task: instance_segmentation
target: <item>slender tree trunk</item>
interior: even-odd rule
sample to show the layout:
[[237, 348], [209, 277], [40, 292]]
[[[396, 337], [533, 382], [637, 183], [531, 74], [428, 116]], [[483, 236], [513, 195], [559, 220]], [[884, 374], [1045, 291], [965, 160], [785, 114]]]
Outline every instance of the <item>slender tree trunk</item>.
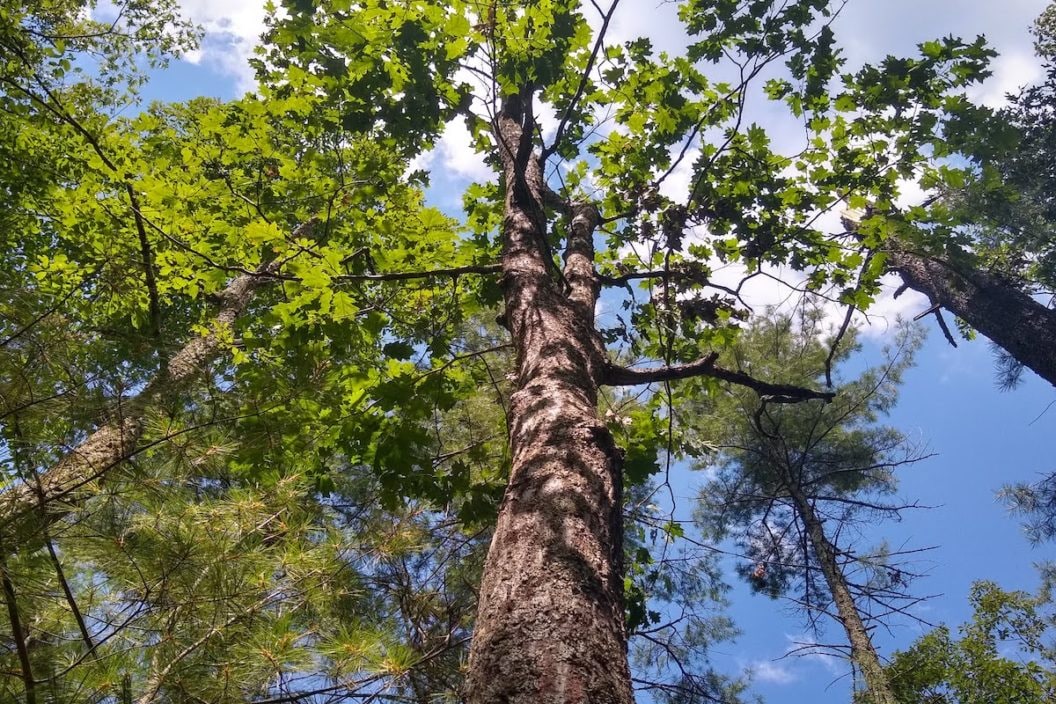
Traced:
[[539, 161], [526, 146], [533, 124], [532, 117], [506, 105], [496, 121], [496, 135], [504, 164], [507, 191], [504, 222], [503, 280], [507, 321], [517, 353], [518, 388], [510, 400], [512, 465], [510, 479], [485, 567], [466, 685], [467, 700], [472, 704], [629, 704], [633, 701], [627, 658], [622, 595], [621, 457], [606, 426], [596, 417], [597, 389], [606, 367], [605, 349], [592, 323], [597, 288], [591, 239], [598, 212], [589, 206], [574, 207], [564, 277], [568, 292], [557, 282], [545, 242], [544, 186]]
[[842, 572], [838, 564], [833, 546], [825, 534], [822, 524], [809, 500], [800, 487], [793, 481], [789, 481], [787, 488], [807, 531], [808, 536], [833, 599], [840, 621], [844, 628], [851, 647], [851, 659], [859, 669], [865, 682], [867, 690], [865, 701], [869, 704], [898, 704], [888, 679]]
[[979, 269], [955, 264], [951, 261], [920, 254], [901, 248], [892, 248], [888, 253], [888, 263], [909, 287], [929, 297], [933, 304], [940, 305], [959, 317], [1050, 383], [1056, 386], [1056, 311], [1044, 306], [1010, 283]]
[[37, 700], [35, 687], [36, 683], [33, 674], [27, 643], [27, 630], [23, 627], [17, 604], [14, 586], [9, 576], [6, 565], [2, 557], [0, 557], [0, 584], [6, 605], [15, 646], [21, 669], [21, 675], [24, 683], [26, 704], [36, 704]]
[[[221, 307], [213, 320], [210, 333], [191, 340], [180, 349], [142, 392], [118, 409], [118, 417], [95, 430], [56, 464], [36, 477], [24, 477], [24, 481], [0, 495], [0, 555], [42, 546], [44, 530], [76, 506], [92, 483], [105, 477], [108, 472], [135, 453], [142, 435], [147, 412], [158, 403], [174, 393], [180, 393], [187, 384], [202, 373], [210, 362], [224, 349], [218, 333], [231, 327], [244, 310], [257, 290], [270, 280], [267, 275], [277, 268], [277, 262], [261, 265], [256, 273], [239, 275], [220, 293]], [[300, 230], [315, 223], [308, 222]]]

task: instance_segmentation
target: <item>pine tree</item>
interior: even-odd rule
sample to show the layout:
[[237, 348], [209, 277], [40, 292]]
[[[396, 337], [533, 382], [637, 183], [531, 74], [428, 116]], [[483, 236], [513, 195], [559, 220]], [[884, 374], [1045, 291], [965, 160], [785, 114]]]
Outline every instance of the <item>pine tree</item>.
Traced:
[[[884, 365], [838, 385], [833, 403], [778, 407], [738, 393], [698, 408], [703, 434], [717, 439], [716, 475], [704, 486], [697, 515], [708, 537], [733, 540], [744, 559], [738, 569], [754, 591], [791, 600], [816, 632], [829, 618], [842, 626], [849, 646], [846, 653], [864, 683], [862, 701], [893, 704], [896, 700], [870, 636], [873, 626], [919, 602], [906, 589], [913, 572], [902, 563], [912, 552], [856, 545], [862, 528], [911, 506], [888, 499], [896, 490], [895, 470], [919, 460], [922, 456], [898, 430], [876, 424], [894, 405], [902, 374], [911, 362], [920, 335], [904, 329], [899, 345]], [[778, 314], [747, 332], [733, 352], [738, 366], [779, 376], [789, 383], [805, 384], [826, 374], [829, 348], [821, 337], [824, 314], [819, 309], [796, 317]], [[836, 355], [836, 363], [846, 362], [853, 345]]]

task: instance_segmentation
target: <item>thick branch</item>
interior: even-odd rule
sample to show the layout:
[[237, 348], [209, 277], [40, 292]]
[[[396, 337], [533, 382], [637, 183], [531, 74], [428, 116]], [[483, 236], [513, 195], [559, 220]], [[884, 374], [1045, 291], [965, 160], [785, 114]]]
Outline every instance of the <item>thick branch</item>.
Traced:
[[783, 384], [774, 384], [758, 380], [742, 372], [729, 370], [719, 367], [715, 367], [710, 376], [722, 380], [750, 388], [765, 400], [776, 403], [796, 403], [808, 400], [823, 400], [827, 403], [835, 398], [835, 392], [824, 392], [793, 385]]
[[[957, 252], [941, 257], [921, 252], [901, 241], [892, 240], [886, 249], [888, 269], [901, 275], [902, 283], [896, 292], [896, 297], [909, 287], [927, 296], [931, 301], [943, 333], [952, 344], [957, 344], [936, 307], [944, 308], [968, 323], [1022, 364], [1028, 367], [1050, 383], [1056, 385], [1056, 312], [1037, 301], [1015, 283], [988, 271], [967, 253]], [[852, 232], [858, 223], [847, 217], [844, 222]]]
[[71, 610], [88, 651], [92, 651], [96, 648], [78, 604], [67, 579], [61, 563], [49, 536], [45, 533], [44, 540], [55, 572], [66, 599], [67, 604]]
[[602, 284], [608, 286], [619, 286], [624, 285], [634, 280], [659, 279], [681, 279], [699, 283], [703, 285], [711, 285], [702, 271], [695, 271], [689, 268], [680, 267], [676, 265], [667, 270], [631, 271], [615, 276], [610, 276], [599, 274], [599, 279]]
[[141, 252], [142, 264], [148, 295], [149, 310], [151, 325], [151, 330], [156, 342], [160, 343], [161, 337], [161, 317], [160, 300], [154, 268], [154, 258], [147, 234], [141, 207], [132, 184], [125, 182], [125, 190], [130, 202]]
[[707, 376], [750, 388], [767, 401], [779, 403], [796, 403], [807, 400], [817, 399], [831, 401], [836, 395], [832, 392], [824, 392], [793, 385], [770, 383], [758, 380], [742, 372], [725, 369], [715, 364], [719, 354], [713, 352], [698, 360], [685, 364], [642, 369], [635, 369], [611, 364], [603, 384], [614, 386], [638, 385], [684, 379], [700, 376]]
[[640, 369], [636, 369], [613, 364], [609, 368], [606, 376], [602, 381], [605, 385], [616, 386], [638, 385], [684, 379], [699, 376], [712, 376], [715, 369], [715, 363], [719, 355], [714, 352], [698, 360], [686, 364]]

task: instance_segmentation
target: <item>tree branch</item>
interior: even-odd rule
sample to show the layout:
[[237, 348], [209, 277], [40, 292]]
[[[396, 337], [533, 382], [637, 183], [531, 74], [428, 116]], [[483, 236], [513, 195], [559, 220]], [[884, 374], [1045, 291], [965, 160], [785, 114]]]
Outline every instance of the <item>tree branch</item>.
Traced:
[[149, 311], [152, 333], [159, 345], [161, 340], [161, 317], [160, 300], [154, 268], [154, 258], [147, 234], [141, 207], [133, 187], [130, 183], [125, 181], [124, 185], [126, 193], [129, 199], [141, 252], [143, 272], [148, 293]]
[[695, 283], [724, 292], [736, 298], [741, 304], [750, 309], [742, 299], [737, 290], [710, 281], [705, 273], [688, 262], [677, 263], [667, 270], [629, 271], [616, 276], [610, 276], [599, 273], [596, 277], [602, 286], [624, 286], [633, 280], [660, 279], [675, 279]]
[[89, 652], [94, 651], [95, 645], [71, 588], [68, 582], [50, 536], [45, 531], [44, 536], [45, 544], [57, 577], [66, 599], [67, 603], [70, 608], [82, 637]]
[[840, 345], [850, 326], [855, 312], [857, 309], [853, 303], [847, 305], [846, 314], [838, 331], [831, 344], [825, 363], [825, 372], [826, 384], [829, 388], [833, 388], [832, 373], [832, 365]]
[[544, 164], [548, 157], [556, 151], [559, 147], [568, 123], [578, 103], [584, 94], [590, 80], [590, 76], [607, 34], [607, 29], [620, 0], [614, 0], [607, 13], [602, 15], [602, 23], [599, 30], [587, 64], [580, 75], [580, 80], [575, 93], [567, 107], [555, 133], [554, 139], [551, 145], [543, 149], [540, 159]]
[[0, 582], [7, 608], [13, 638], [21, 669], [21, 676], [23, 680], [25, 700], [27, 704], [36, 704], [37, 700], [33, 673], [27, 645], [26, 631], [22, 624], [16, 600], [16, 594], [5, 563], [0, 558]]
[[835, 398], [835, 393], [817, 391], [803, 387], [783, 384], [775, 384], [758, 380], [742, 372], [725, 369], [715, 364], [719, 354], [713, 352], [703, 358], [685, 364], [643, 369], [635, 369], [612, 364], [609, 368], [602, 383], [612, 386], [622, 386], [646, 384], [690, 378], [700, 376], [707, 376], [750, 388], [766, 401], [778, 403], [796, 403], [807, 400], [818, 399], [828, 402]]
[[[396, 272], [368, 274], [343, 275], [335, 276], [331, 279], [336, 282], [395, 281], [448, 276], [455, 277], [465, 274], [491, 274], [501, 272], [502, 268], [500, 264], [487, 264], [485, 265], [470, 265], [459, 267], [444, 268], [426, 271]], [[296, 277], [281, 277], [294, 280]]]
[[636, 369], [613, 364], [609, 368], [602, 383], [613, 386], [622, 386], [646, 384], [689, 378], [699, 376], [712, 376], [715, 369], [715, 362], [718, 357], [718, 353], [713, 352], [706, 356], [694, 362], [678, 365], [641, 369]]
[[942, 313], [942, 304], [939, 302], [935, 302], [934, 297], [931, 297], [932, 305], [926, 310], [913, 318], [914, 322], [918, 321], [930, 314], [934, 314], [937, 320], [939, 326], [949, 344], [956, 348], [958, 345], [955, 339], [947, 325]]

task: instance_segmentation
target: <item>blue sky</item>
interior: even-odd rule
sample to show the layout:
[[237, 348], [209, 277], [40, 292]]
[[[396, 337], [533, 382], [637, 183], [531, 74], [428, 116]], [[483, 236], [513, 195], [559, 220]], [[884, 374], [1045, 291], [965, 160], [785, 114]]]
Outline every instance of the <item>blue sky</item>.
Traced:
[[[914, 369], [907, 373], [900, 404], [888, 422], [922, 441], [938, 456], [909, 468], [902, 474], [901, 495], [937, 508], [907, 513], [902, 523], [880, 527], [876, 535], [897, 543], [938, 546], [925, 559], [929, 577], [917, 583], [919, 593], [938, 594], [920, 614], [929, 621], [959, 624], [970, 616], [966, 597], [972, 580], [991, 578], [1007, 588], [1033, 589], [1037, 582], [1032, 563], [1056, 557], [1053, 545], [1031, 548], [1017, 522], [995, 498], [995, 491], [1006, 482], [1033, 479], [1056, 468], [1052, 450], [1056, 427], [1056, 406], [1045, 412], [1056, 397], [1053, 388], [1032, 375], [1015, 392], [1001, 393], [994, 386], [992, 357], [985, 340], [963, 343], [955, 350], [933, 329]], [[999, 104], [1004, 93], [1041, 76], [1041, 70], [1033, 56], [1027, 27], [1047, 3], [1041, 0], [850, 0], [834, 27], [852, 67], [891, 54], [911, 53], [919, 41], [950, 34], [971, 37], [983, 33], [1002, 54], [994, 65], [995, 76], [972, 96], [981, 103]], [[731, 614], [745, 633], [737, 641], [716, 647], [716, 662], [731, 670], [750, 665], [756, 669], [756, 690], [772, 703], [848, 701], [849, 682], [846, 665], [821, 658], [782, 658], [795, 640], [804, 639], [801, 619], [785, 613], [782, 605], [735, 587]], [[263, 0], [182, 0], [185, 12], [209, 30], [202, 50], [157, 76], [145, 93], [149, 99], [180, 100], [199, 95], [233, 97], [253, 85], [246, 62], [262, 26]], [[435, 169], [431, 197], [439, 207], [452, 210], [463, 187], [472, 179], [489, 177], [478, 157], [467, 149], [468, 140], [457, 125], [422, 164]], [[657, 46], [677, 50], [683, 38], [674, 19], [674, 5], [653, 0], [625, 0], [612, 27], [615, 38], [623, 40], [645, 33]], [[922, 300], [907, 296], [894, 303], [888, 296], [881, 301], [864, 353], [875, 358], [895, 316], [923, 311]], [[876, 641], [883, 652], [908, 644], [921, 630], [907, 622]], [[797, 137], [765, 110], [754, 117], [792, 145]], [[772, 287], [755, 291], [759, 302], [779, 302], [786, 293]], [[696, 478], [686, 476], [681, 483], [687, 497]], [[834, 641], [842, 638], [835, 625], [826, 634]], [[920, 195], [907, 185], [906, 200]], [[678, 191], [678, 173], [669, 187]]]

